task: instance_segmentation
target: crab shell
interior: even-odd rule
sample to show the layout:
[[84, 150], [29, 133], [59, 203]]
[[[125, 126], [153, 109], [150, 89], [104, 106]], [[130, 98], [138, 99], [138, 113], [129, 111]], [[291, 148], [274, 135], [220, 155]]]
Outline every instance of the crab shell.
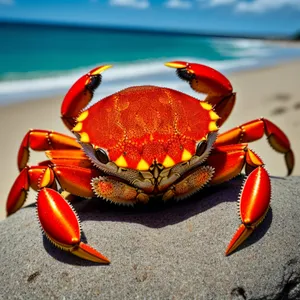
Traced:
[[[209, 134], [218, 130], [216, 122], [219, 118], [210, 104], [187, 95], [175, 90], [153, 86], [140, 86], [128, 88], [105, 98], [81, 113], [77, 119], [77, 123], [73, 130], [77, 134], [83, 148], [94, 164], [104, 171], [116, 175], [132, 182], [140, 171], [147, 171], [157, 164], [161, 168], [171, 168], [181, 163], [189, 161], [195, 157], [198, 165], [200, 160], [196, 153], [198, 144], [210, 136], [205, 153], [201, 153], [201, 162], [206, 158], [216, 136]], [[104, 150], [107, 157], [102, 163], [97, 157], [96, 152], [99, 148]], [[119, 168], [131, 170], [131, 173], [119, 172]]]

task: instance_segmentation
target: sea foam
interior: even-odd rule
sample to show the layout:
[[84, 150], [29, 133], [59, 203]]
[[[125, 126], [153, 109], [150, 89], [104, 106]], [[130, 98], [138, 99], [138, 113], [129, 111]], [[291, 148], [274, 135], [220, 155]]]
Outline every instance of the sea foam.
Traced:
[[[152, 60], [141, 60], [130, 63], [125, 63], [115, 64], [113, 68], [104, 72], [103, 77], [103, 82], [101, 86], [97, 91], [97, 95], [102, 97], [108, 95], [128, 86], [137, 85], [149, 85], [166, 86], [173, 88], [186, 90], [186, 83], [178, 79], [174, 71], [172, 74], [171, 69], [164, 66], [165, 61], [180, 60], [194, 62], [208, 65], [224, 73], [247, 67], [253, 66], [257, 63], [257, 59], [240, 59], [221, 61], [215, 61], [201, 60], [191, 57], [184, 57], [182, 58], [168, 58]], [[45, 74], [40, 78], [34, 78], [19, 80], [0, 81], [0, 105], [3, 104], [47, 97], [58, 95], [64, 95], [76, 80], [95, 66], [88, 66], [83, 68], [72, 70], [64, 73], [60, 72], [55, 76], [51, 73], [51, 77]]]

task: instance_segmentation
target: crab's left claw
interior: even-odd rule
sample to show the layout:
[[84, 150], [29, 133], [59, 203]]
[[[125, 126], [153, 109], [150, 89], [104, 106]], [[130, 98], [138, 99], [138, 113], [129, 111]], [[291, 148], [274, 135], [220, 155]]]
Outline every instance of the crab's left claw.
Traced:
[[216, 70], [207, 66], [200, 64], [184, 62], [185, 61], [174, 61], [165, 63], [166, 66], [177, 69], [177, 75], [183, 80], [188, 81], [192, 89], [198, 92], [207, 94], [205, 101], [209, 103], [214, 106], [214, 109], [220, 118], [217, 123], [219, 127], [223, 124], [230, 114], [233, 108], [235, 101], [236, 96], [233, 92], [232, 86], [230, 82], [226, 77]]
[[240, 216], [242, 223], [234, 235], [228, 246], [224, 255], [228, 255], [232, 252], [247, 239], [257, 226], [262, 222], [266, 215], [268, 211], [270, 202], [271, 194], [271, 185], [269, 176], [267, 172], [263, 166], [259, 166], [251, 172], [246, 181], [241, 194], [239, 206], [240, 206]]
[[66, 251], [68, 251], [84, 259], [103, 264], [107, 264], [110, 263], [109, 259], [97, 251], [87, 244], [80, 241], [80, 227], [78, 218], [71, 206], [67, 202], [58, 192], [48, 188], [44, 188], [39, 191], [37, 202], [37, 210], [39, 221], [44, 232], [51, 242], [58, 247]]
[[101, 83], [102, 77], [101, 73], [107, 69], [111, 67], [111, 65], [104, 65], [95, 68], [77, 80], [70, 89], [66, 95], [63, 101], [61, 108], [61, 117], [65, 125], [71, 130], [76, 124], [75, 120], [78, 116], [81, 111], [86, 107], [91, 100], [94, 92], [98, 87]]

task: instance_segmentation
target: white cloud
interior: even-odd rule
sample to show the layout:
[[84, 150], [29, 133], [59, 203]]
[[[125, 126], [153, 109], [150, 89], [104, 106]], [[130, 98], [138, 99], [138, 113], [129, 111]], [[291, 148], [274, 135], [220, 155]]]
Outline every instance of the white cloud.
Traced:
[[192, 7], [192, 3], [190, 1], [176, 0], [168, 0], [165, 4], [165, 6], [169, 8], [184, 9], [188, 9]]
[[[124, 6], [131, 7], [139, 9], [145, 9], [149, 7], [150, 5], [151, 4], [147, 1], [149, 0], [110, 0], [110, 5], [115, 6]], [[0, 0], [1, 1], [3, 0]]]
[[212, 6], [227, 5], [231, 4], [236, 2], [238, 0], [211, 0], [209, 5]]
[[236, 3], [239, 0], [197, 0], [197, 1], [200, 5], [200, 7], [204, 7], [206, 8], [211, 7], [228, 5]]
[[300, 10], [300, 0], [254, 0], [250, 2], [243, 0], [197, 0], [202, 7], [213, 7], [220, 6], [229, 5], [237, 12], [246, 12], [261, 13], [272, 10], [278, 10], [284, 7], [289, 7]]
[[300, 0], [255, 0], [251, 2], [241, 2], [236, 4], [235, 10], [241, 12], [251, 12], [262, 13], [266, 11], [275, 10], [277, 10], [283, 7], [287, 7], [288, 6], [292, 8], [299, 9], [300, 11]]
[[14, 5], [15, 3], [15, 1], [13, 0], [0, 0], [0, 5]]

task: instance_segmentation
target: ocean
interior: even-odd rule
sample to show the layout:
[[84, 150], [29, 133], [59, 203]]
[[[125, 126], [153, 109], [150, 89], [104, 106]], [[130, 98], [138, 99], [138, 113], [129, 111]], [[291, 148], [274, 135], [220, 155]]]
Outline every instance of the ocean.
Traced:
[[300, 57], [300, 48], [288, 48], [258, 40], [219, 38], [205, 37], [180, 34], [170, 34], [155, 32], [143, 32], [120, 30], [107, 30], [99, 28], [87, 28], [31, 24], [1, 23], [0, 31], [0, 105], [4, 105], [18, 101], [22, 101], [64, 94], [76, 79], [97, 65], [108, 64], [113, 64], [114, 68], [107, 70], [103, 76], [103, 82], [98, 93], [102, 96], [115, 92], [129, 85], [136, 85], [151, 84], [180, 89], [186, 89], [186, 84], [178, 80], [172, 70], [164, 66], [164, 62], [175, 60], [181, 60], [206, 64], [217, 69], [226, 74], [237, 70], [258, 67], [297, 57]]

